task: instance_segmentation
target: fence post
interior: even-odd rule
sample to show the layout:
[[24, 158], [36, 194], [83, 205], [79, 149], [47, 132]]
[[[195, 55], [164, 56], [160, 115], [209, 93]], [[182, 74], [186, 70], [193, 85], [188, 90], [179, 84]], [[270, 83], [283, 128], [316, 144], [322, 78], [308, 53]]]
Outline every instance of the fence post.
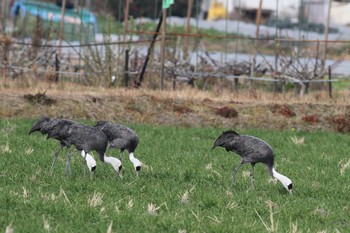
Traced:
[[163, 21], [162, 30], [161, 51], [161, 68], [160, 85], [160, 89], [163, 90], [164, 86], [164, 81], [165, 69], [164, 65], [165, 59], [165, 50], [166, 32], [166, 25], [167, 9], [163, 9], [162, 13], [163, 15]]
[[150, 46], [149, 46], [147, 54], [143, 65], [141, 71], [139, 78], [140, 85], [143, 82], [145, 70], [146, 70], [148, 62], [154, 46], [156, 40], [159, 32], [160, 30], [161, 24], [162, 26], [163, 15], [161, 14], [159, 19], [158, 26], [157, 24], [156, 30], [153, 36]]
[[175, 92], [176, 88], [176, 76], [174, 72], [173, 77], [173, 81], [172, 79], [173, 83], [173, 89]]
[[60, 60], [59, 60], [57, 51], [56, 50], [55, 57], [55, 82], [58, 82], [59, 80], [60, 63]]
[[125, 87], [128, 87], [129, 79], [129, 49], [126, 49], [125, 52], [125, 59], [124, 74], [124, 81]]
[[330, 65], [328, 67], [328, 76], [329, 80], [328, 84], [329, 82], [328, 88], [329, 86], [329, 97], [332, 98], [332, 80], [331, 82], [332, 78], [332, 69]]
[[66, 4], [66, 0], [62, 0], [61, 13], [60, 29], [59, 32], [59, 55], [61, 55], [62, 45], [62, 41], [64, 37], [64, 24], [65, 12]]

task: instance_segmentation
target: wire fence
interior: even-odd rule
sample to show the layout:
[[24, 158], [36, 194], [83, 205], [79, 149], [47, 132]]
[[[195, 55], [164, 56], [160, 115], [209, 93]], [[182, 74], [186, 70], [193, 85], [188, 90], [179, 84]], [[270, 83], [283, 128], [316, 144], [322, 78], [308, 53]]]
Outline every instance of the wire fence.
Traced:
[[[25, 21], [22, 13], [14, 16], [15, 12], [5, 0], [1, 6], [2, 28], [0, 42], [0, 73], [3, 79], [31, 78], [46, 79], [53, 81], [75, 81], [83, 84], [108, 86], [119, 85], [147, 86], [161, 88], [176, 88], [178, 83], [186, 83], [193, 86], [202, 87], [213, 80], [223, 79], [232, 83], [235, 90], [246, 87], [248, 89], [259, 88], [259, 83], [276, 83], [283, 88], [278, 88], [274, 85], [273, 90], [284, 90], [284, 86], [290, 83], [299, 87], [304, 94], [308, 92], [310, 84], [344, 82], [350, 77], [350, 63], [348, 57], [350, 46], [349, 29], [345, 27], [336, 27], [329, 23], [331, 9], [336, 10], [336, 6], [332, 6], [328, 0], [312, 1], [303, 0], [293, 1], [298, 10], [287, 15], [282, 10], [284, 0], [266, 1], [275, 4], [257, 5], [252, 10], [246, 4], [253, 1], [233, 1], [233, 6], [227, 1], [218, 1], [224, 8], [225, 16], [219, 16], [220, 7], [203, 7], [205, 0], [187, 1], [187, 6], [193, 10], [185, 17], [175, 17], [170, 7], [165, 18], [146, 19], [129, 17], [133, 14], [131, 6], [129, 12], [125, 11], [130, 2], [126, 0], [118, 5], [119, 18], [101, 17], [96, 21], [96, 30], [92, 39], [88, 40], [83, 36], [86, 24], [83, 19], [83, 5], [78, 5], [79, 26], [75, 33], [75, 40], [70, 36], [65, 37], [65, 32], [52, 23], [52, 17], [44, 24], [45, 19], [29, 13], [25, 14]], [[37, 7], [41, 13], [47, 11], [47, 2], [38, 1]], [[20, 35], [23, 28], [34, 28], [29, 35]], [[160, 31], [165, 21], [167, 25], [166, 31]], [[154, 11], [162, 10], [156, 5]], [[227, 87], [225, 83], [222, 88]]]

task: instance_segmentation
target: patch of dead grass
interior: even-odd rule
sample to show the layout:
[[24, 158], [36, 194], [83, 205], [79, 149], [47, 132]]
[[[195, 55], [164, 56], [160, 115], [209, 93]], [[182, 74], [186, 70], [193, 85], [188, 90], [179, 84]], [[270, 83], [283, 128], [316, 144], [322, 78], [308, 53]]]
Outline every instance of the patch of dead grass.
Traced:
[[[186, 127], [198, 127], [207, 126], [230, 128], [243, 128], [294, 129], [311, 130], [315, 129], [338, 130], [331, 118], [335, 114], [344, 114], [348, 111], [346, 107], [349, 103], [348, 92], [337, 92], [333, 99], [329, 99], [327, 93], [312, 92], [304, 97], [296, 97], [293, 93], [277, 94], [256, 90], [253, 97], [248, 91], [233, 92], [228, 90], [216, 91], [205, 91], [187, 87], [174, 91], [166, 91], [152, 90], [144, 88], [136, 89], [92, 87], [79, 85], [72, 83], [48, 84], [44, 82], [39, 82], [35, 86], [28, 88], [10, 87], [5, 89], [0, 80], [0, 117], [9, 118], [17, 117], [24, 118], [34, 118], [45, 115], [53, 117], [61, 117], [79, 120], [83, 119], [96, 120], [108, 120], [122, 123], [127, 122], [150, 124], [157, 124], [176, 125]], [[55, 102], [49, 106], [41, 104], [31, 104], [22, 97], [27, 94], [35, 95], [35, 93], [43, 93]], [[221, 109], [216, 111], [218, 106], [225, 106]], [[317, 119], [312, 118], [317, 115]]]

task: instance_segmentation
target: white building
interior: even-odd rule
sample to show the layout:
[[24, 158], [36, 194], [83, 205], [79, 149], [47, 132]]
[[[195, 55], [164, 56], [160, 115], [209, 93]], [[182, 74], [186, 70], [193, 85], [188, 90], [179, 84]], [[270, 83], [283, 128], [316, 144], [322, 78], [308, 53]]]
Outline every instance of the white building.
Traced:
[[[303, 16], [308, 22], [312, 23], [316, 23], [325, 24], [327, 19], [328, 9], [329, 0], [262, 0], [262, 12], [269, 13], [272, 18], [278, 14], [278, 20], [288, 19], [294, 22], [298, 22], [299, 15], [303, 12]], [[229, 16], [235, 15], [237, 16], [239, 9], [241, 13], [254, 12], [259, 8], [259, 4], [260, 0], [210, 0], [212, 1], [220, 2], [225, 6]], [[339, 24], [344, 25], [350, 25], [350, 3], [343, 3], [333, 0], [332, 4], [331, 13], [331, 23]], [[208, 2], [209, 0], [203, 0]]]

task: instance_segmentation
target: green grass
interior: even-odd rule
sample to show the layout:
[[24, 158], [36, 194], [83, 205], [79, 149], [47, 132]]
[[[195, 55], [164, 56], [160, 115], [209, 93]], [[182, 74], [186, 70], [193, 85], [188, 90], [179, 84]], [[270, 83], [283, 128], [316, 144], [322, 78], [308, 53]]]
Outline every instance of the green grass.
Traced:
[[[72, 160], [72, 176], [63, 177], [64, 157], [62, 153], [57, 161], [53, 176], [49, 174], [53, 152], [58, 147], [58, 143], [52, 140], [46, 140], [39, 132], [28, 137], [27, 133], [33, 120], [0, 120], [0, 231], [4, 232], [7, 226], [11, 226], [15, 232], [106, 232], [111, 224], [112, 232], [265, 232], [269, 231], [282, 232], [350, 232], [350, 206], [349, 202], [350, 184], [350, 167], [342, 176], [339, 169], [342, 163], [349, 161], [349, 136], [335, 133], [317, 132], [308, 133], [304, 132], [256, 130], [240, 130], [241, 133], [254, 135], [268, 141], [276, 152], [277, 170], [293, 180], [294, 194], [290, 196], [280, 183], [272, 182], [263, 165], [257, 165], [255, 175], [255, 191], [249, 190], [249, 176], [245, 175], [250, 169], [249, 165], [244, 165], [238, 174], [232, 195], [228, 191], [232, 166], [238, 164], [239, 157], [220, 148], [210, 151], [212, 144], [223, 129], [209, 128], [187, 128], [141, 125], [131, 125], [142, 138], [135, 155], [144, 163], [144, 169], [138, 179], [135, 175], [131, 164], [124, 155], [124, 178], [118, 180], [111, 166], [97, 161], [98, 166], [95, 175], [92, 179], [83, 175], [80, 155], [75, 154]], [[304, 137], [305, 143], [297, 146], [290, 140], [292, 136]], [[153, 215], [148, 209], [152, 204], [158, 208]]]

